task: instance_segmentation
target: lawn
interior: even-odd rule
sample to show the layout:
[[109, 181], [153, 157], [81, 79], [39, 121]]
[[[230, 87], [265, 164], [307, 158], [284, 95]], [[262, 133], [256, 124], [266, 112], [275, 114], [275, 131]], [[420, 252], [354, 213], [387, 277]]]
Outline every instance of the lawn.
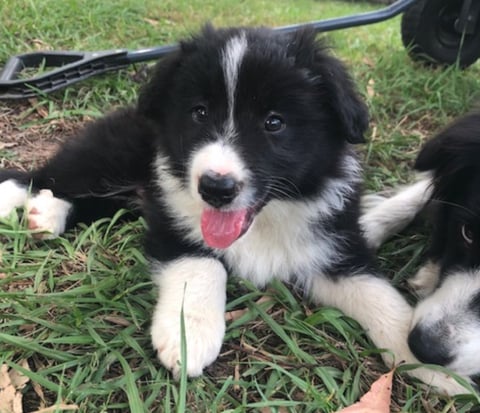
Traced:
[[[81, 226], [55, 240], [37, 242], [30, 237], [20, 213], [0, 222], [0, 364], [26, 375], [21, 411], [140, 412], [333, 412], [356, 401], [386, 369], [375, 349], [357, 323], [331, 308], [316, 308], [279, 282], [262, 292], [233, 276], [230, 281], [228, 311], [235, 311], [228, 327], [220, 358], [198, 379], [176, 382], [160, 365], [149, 342], [149, 322], [155, 298], [142, 249], [142, 220], [127, 225], [118, 223], [120, 215], [88, 227]], [[210, 21], [217, 25], [285, 25], [367, 11], [379, 7], [368, 3], [342, 1], [286, 0], [124, 0], [96, 2], [84, 0], [3, 0], [0, 4], [0, 65], [15, 54], [44, 49], [95, 50], [122, 48], [134, 49], [172, 43]], [[480, 62], [465, 70], [428, 68], [412, 62], [401, 43], [399, 17], [382, 23], [329, 33], [326, 37], [334, 52], [348, 64], [372, 113], [368, 141], [360, 150], [365, 163], [366, 189], [379, 190], [413, 178], [410, 168], [421, 143], [456, 116], [471, 109], [480, 91]], [[139, 85], [145, 77], [145, 65], [138, 64], [125, 70], [94, 78], [62, 91], [21, 102], [0, 102], [0, 167], [30, 168], [42, 162], [64, 138], [88, 121], [116, 107], [134, 101]], [[478, 396], [446, 399], [419, 385], [401, 370], [395, 374], [392, 411], [415, 412], [466, 412], [480, 406]], [[389, 242], [379, 253], [379, 266], [398, 288], [410, 297], [405, 280], [419, 264], [427, 236], [409, 231]]]

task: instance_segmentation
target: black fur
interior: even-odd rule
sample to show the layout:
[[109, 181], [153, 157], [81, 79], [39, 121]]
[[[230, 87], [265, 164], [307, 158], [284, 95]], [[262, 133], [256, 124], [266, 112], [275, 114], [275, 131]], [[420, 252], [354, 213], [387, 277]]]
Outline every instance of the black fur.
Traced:
[[[480, 112], [474, 112], [456, 121], [427, 143], [417, 157], [415, 168], [420, 171], [433, 171], [433, 197], [434, 210], [432, 240], [430, 252], [431, 258], [440, 263], [443, 275], [454, 268], [475, 268], [480, 266]], [[471, 234], [473, 240], [471, 244], [467, 243], [462, 235], [462, 226]]]

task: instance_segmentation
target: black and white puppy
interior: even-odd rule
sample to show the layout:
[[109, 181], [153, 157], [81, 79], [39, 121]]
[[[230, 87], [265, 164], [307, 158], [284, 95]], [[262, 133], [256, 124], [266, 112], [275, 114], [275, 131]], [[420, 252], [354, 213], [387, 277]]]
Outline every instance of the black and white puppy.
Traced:
[[[45, 166], [30, 173], [3, 171], [0, 187], [0, 211], [4, 214], [25, 203], [30, 227], [56, 236], [74, 223], [109, 215], [135, 198], [141, 198], [142, 212], [147, 222], [146, 251], [150, 258], [152, 275], [159, 288], [151, 329], [152, 342], [162, 363], [176, 375], [183, 361], [190, 376], [197, 376], [218, 357], [226, 327], [224, 319], [227, 272], [246, 278], [262, 287], [274, 277], [299, 286], [317, 303], [334, 306], [360, 322], [378, 347], [391, 350], [383, 354], [387, 363], [417, 362], [406, 344], [413, 311], [399, 293], [373, 269], [370, 253], [359, 227], [361, 168], [351, 145], [362, 142], [367, 125], [367, 111], [343, 65], [315, 41], [314, 31], [304, 30], [288, 35], [263, 28], [253, 29], [240, 28], [217, 30], [207, 26], [200, 34], [181, 43], [179, 50], [159, 62], [151, 79], [141, 92], [136, 107], [120, 110], [86, 127], [78, 136], [68, 141]], [[446, 375], [420, 368], [412, 374], [452, 395], [464, 389]], [[181, 360], [181, 312], [182, 302], [186, 329], [187, 360]], [[31, 198], [28, 194], [29, 184], [34, 189]]]
[[414, 167], [419, 171], [428, 172], [428, 177], [403, 189], [389, 199], [371, 198], [370, 208], [360, 219], [367, 239], [372, 246], [377, 247], [387, 238], [402, 229], [422, 210], [428, 206], [427, 213], [432, 222], [430, 243], [426, 261], [410, 282], [411, 286], [423, 297], [415, 309], [412, 326], [409, 336], [409, 345], [414, 354], [423, 362], [443, 365], [464, 376], [476, 376], [480, 374], [480, 137], [480, 111], [459, 119], [428, 142], [419, 154]]

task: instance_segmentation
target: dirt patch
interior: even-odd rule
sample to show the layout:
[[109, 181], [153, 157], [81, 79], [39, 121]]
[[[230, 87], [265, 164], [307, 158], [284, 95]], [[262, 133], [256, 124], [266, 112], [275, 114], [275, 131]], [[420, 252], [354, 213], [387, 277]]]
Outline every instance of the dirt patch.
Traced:
[[88, 118], [50, 118], [46, 109], [38, 104], [37, 99], [32, 99], [20, 103], [16, 102], [0, 102], [0, 168], [14, 168], [24, 170], [32, 169], [42, 164], [57, 150], [59, 146], [66, 138], [74, 133]]

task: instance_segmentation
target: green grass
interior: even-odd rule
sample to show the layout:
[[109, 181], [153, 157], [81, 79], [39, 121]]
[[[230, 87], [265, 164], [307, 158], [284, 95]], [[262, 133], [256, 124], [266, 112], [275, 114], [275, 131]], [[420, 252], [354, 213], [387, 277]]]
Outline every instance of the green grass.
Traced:
[[[81, 412], [332, 412], [357, 400], [385, 369], [375, 348], [356, 323], [333, 308], [316, 308], [278, 282], [265, 293], [236, 278], [230, 281], [228, 310], [249, 309], [241, 317], [229, 323], [221, 356], [200, 378], [186, 381], [184, 373], [178, 383], [160, 366], [149, 343], [149, 322], [156, 297], [141, 248], [143, 221], [125, 225], [116, 219], [79, 228], [53, 241], [35, 242], [29, 237], [23, 221], [14, 216], [0, 223], [0, 360], [31, 378], [24, 391], [24, 412], [61, 403], [78, 405]], [[0, 62], [4, 62], [9, 56], [38, 49], [99, 50], [123, 47], [133, 49], [171, 43], [199, 28], [207, 19], [218, 25], [284, 25], [372, 10], [374, 5], [339, 1], [285, 0], [179, 0], [119, 0], [115, 2], [4, 0], [0, 5]], [[335, 53], [349, 65], [372, 114], [368, 143], [360, 149], [366, 165], [366, 188], [376, 191], [412, 179], [410, 167], [421, 143], [449, 121], [471, 107], [480, 89], [480, 63], [466, 70], [425, 68], [410, 61], [401, 43], [398, 17], [383, 23], [330, 33], [327, 38]], [[21, 104], [0, 102], [0, 131], [0, 142], [18, 136], [18, 147], [0, 147], [1, 165], [12, 165], [26, 141], [51, 135], [62, 136], [63, 130], [134, 100], [144, 65], [86, 81], [68, 89]], [[396, 373], [392, 410], [410, 412], [466, 412], [479, 402], [475, 397], [450, 400], [425, 391], [404, 373]], [[382, 248], [379, 267], [405, 292], [405, 280], [416, 268], [425, 243], [425, 234], [409, 231]], [[258, 305], [256, 301], [266, 293], [271, 300]], [[31, 370], [20, 367], [23, 359], [27, 359]], [[19, 164], [28, 168], [29, 159], [22, 159]]]

